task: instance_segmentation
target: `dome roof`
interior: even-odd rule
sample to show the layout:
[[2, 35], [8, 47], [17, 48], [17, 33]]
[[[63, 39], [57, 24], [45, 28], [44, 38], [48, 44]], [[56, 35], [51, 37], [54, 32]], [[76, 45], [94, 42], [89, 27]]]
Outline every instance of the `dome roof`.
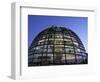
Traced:
[[84, 46], [81, 41], [77, 34], [68, 28], [62, 27], [52, 26], [50, 27], [45, 29], [38, 34], [33, 40], [30, 47], [29, 48], [28, 52], [29, 58], [28, 56], [29, 65], [34, 65], [32, 66], [37, 65], [35, 66], [40, 65], [56, 65], [61, 64], [59, 65], [64, 64], [78, 64], [87, 63], [86, 60], [87, 60], [87, 56]]

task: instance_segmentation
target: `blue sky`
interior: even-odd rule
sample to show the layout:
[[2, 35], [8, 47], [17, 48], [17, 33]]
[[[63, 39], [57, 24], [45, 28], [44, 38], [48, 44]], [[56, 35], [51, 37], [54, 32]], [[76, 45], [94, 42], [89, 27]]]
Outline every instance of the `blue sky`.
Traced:
[[28, 15], [28, 45], [29, 47], [32, 41], [38, 33], [45, 29], [45, 28], [49, 28], [48, 27], [53, 25], [58, 26], [60, 26], [68, 28], [72, 30], [78, 35], [82, 42], [85, 47], [86, 51], [88, 51], [87, 48], [88, 32], [87, 28], [88, 30], [88, 18], [86, 17], [76, 17], [62, 16], [49, 16], [35, 15]]

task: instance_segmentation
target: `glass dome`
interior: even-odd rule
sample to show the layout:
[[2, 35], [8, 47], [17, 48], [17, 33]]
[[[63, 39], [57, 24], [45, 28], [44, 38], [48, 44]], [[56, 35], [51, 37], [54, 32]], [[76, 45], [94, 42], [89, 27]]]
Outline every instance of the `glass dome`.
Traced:
[[84, 46], [79, 38], [76, 34], [76, 33], [69, 29], [64, 27], [51, 26], [51, 27], [45, 29], [38, 34], [33, 40], [30, 47], [29, 46], [28, 53], [28, 66], [36, 66], [53, 65], [62, 65], [79, 64], [87, 64], [87, 54], [85, 49]]

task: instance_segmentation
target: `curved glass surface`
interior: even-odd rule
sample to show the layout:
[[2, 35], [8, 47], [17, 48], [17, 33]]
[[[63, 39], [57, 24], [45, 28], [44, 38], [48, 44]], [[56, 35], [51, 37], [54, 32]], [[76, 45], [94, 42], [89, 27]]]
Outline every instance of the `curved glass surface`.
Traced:
[[80, 39], [76, 33], [69, 29], [64, 27], [60, 27], [52, 26], [40, 32], [33, 40], [30, 47], [29, 46], [28, 53], [28, 66], [37, 66], [54, 65], [62, 65], [79, 64], [87, 64], [87, 54], [83, 44], [82, 43]]

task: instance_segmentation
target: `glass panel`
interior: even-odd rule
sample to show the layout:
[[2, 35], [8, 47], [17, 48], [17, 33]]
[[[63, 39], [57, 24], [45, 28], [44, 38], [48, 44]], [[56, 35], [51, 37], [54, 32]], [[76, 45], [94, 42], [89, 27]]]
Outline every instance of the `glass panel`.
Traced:
[[55, 44], [60, 44], [58, 45], [63, 44], [63, 39], [61, 40], [55, 40]]
[[46, 54], [43, 54], [43, 56], [46, 56]]
[[64, 39], [72, 38], [68, 35], [67, 36], [65, 35], [64, 34]]
[[79, 44], [77, 42], [73, 42], [74, 45], [78, 46]]
[[63, 52], [63, 48], [56, 48], [55, 47], [54, 52], [58, 52], [59, 53]]
[[61, 34], [55, 34], [55, 39], [59, 39], [63, 38], [63, 35]]
[[75, 59], [75, 55], [70, 54], [66, 54], [66, 59]]
[[44, 49], [44, 52], [47, 52], [47, 49]]
[[52, 44], [50, 45], [54, 44], [54, 40], [49, 40], [48, 43], [49, 45]]
[[81, 63], [83, 60], [82, 56], [76, 56], [77, 62], [77, 63]]
[[75, 48], [75, 52], [76, 54], [80, 54], [81, 56], [80, 49], [79, 48]]
[[74, 49], [69, 48], [65, 48], [65, 52], [68, 53], [74, 53]]
[[73, 46], [71, 46], [65, 45], [65, 48], [73, 48]]
[[52, 49], [48, 49], [48, 52], [52, 52], [54, 50]]
[[44, 45], [44, 47], [46, 50], [48, 46], [46, 45]]
[[53, 56], [53, 54], [49, 54], [48, 52], [47, 56]]

